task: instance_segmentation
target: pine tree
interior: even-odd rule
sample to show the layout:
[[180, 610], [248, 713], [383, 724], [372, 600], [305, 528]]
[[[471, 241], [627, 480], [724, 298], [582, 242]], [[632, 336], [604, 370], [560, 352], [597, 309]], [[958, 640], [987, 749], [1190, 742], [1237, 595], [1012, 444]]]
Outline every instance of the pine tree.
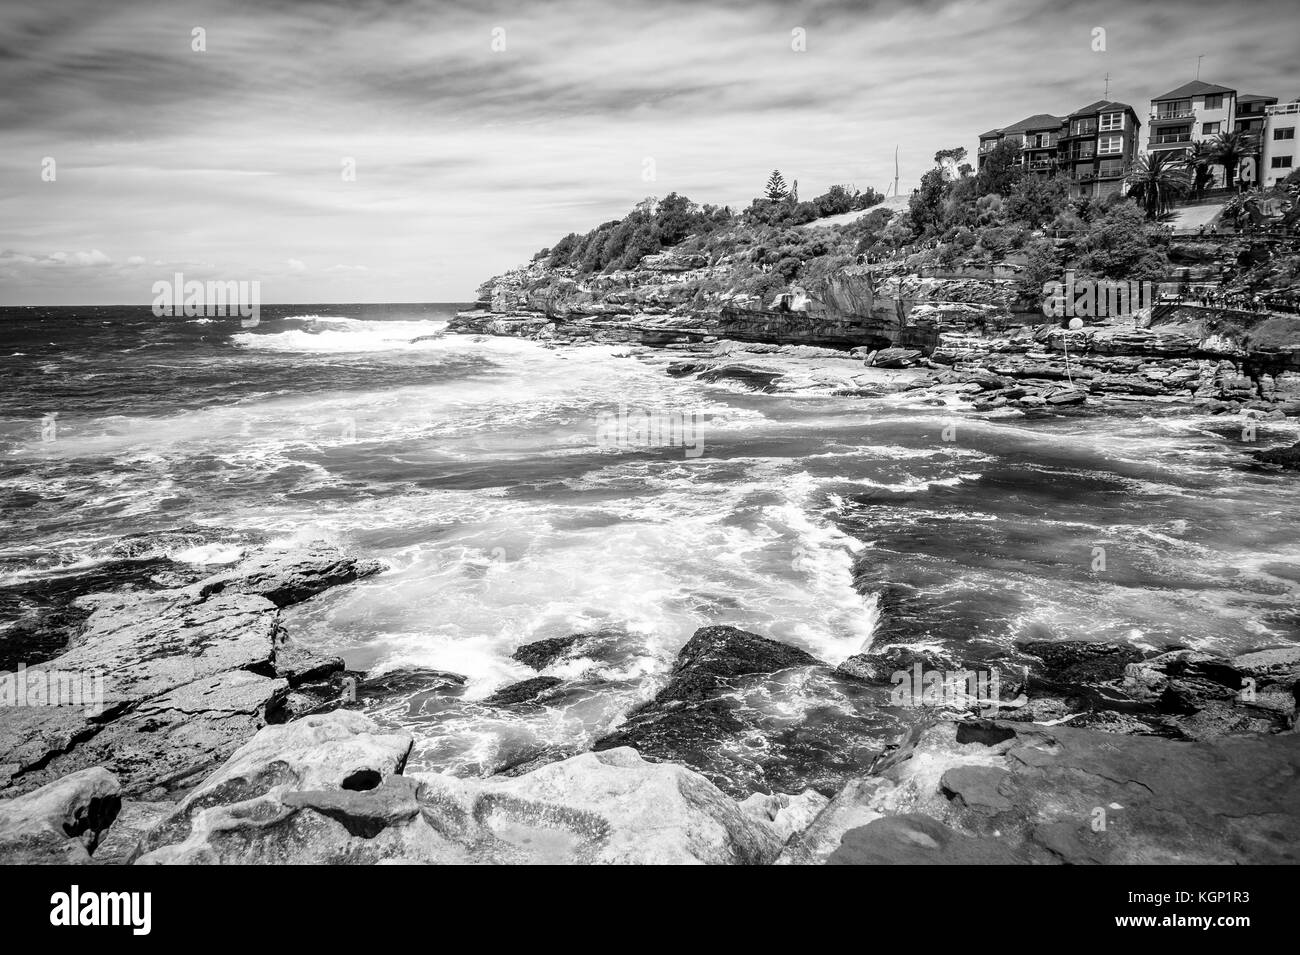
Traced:
[[786, 198], [788, 194], [784, 178], [779, 170], [774, 169], [767, 183], [765, 190], [765, 194], [766, 198], [772, 201], [780, 201]]

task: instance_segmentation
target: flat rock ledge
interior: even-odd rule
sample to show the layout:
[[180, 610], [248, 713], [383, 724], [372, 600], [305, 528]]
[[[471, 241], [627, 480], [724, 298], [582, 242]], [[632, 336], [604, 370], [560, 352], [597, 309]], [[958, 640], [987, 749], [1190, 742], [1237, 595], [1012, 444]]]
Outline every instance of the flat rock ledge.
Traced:
[[0, 706], [0, 797], [18, 796], [95, 766], [112, 773], [123, 796], [155, 801], [190, 788], [265, 725], [289, 718], [288, 693], [340, 671], [344, 663], [296, 643], [280, 624], [280, 607], [376, 572], [381, 565], [353, 557], [320, 542], [303, 549], [260, 553], [216, 576], [185, 587], [153, 591], [127, 591], [90, 595], [76, 601], [90, 612], [59, 656], [6, 677], [6, 706]]
[[1300, 809], [1293, 798], [1300, 785], [1300, 735], [1292, 733], [1191, 742], [1004, 721], [942, 722], [918, 732], [871, 775], [847, 785], [806, 830], [790, 842], [778, 861], [783, 864], [1294, 864], [1300, 862]]

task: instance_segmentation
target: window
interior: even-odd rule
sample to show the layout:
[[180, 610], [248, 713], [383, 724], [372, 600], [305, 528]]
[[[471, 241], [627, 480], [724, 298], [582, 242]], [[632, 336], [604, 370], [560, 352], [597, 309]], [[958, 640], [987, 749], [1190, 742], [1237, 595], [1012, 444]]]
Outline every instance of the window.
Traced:
[[1202, 135], [1215, 135], [1221, 132], [1221, 122], [1209, 122], [1202, 124]]
[[1210, 110], [1217, 110], [1223, 108], [1223, 94], [1215, 94], [1205, 96], [1205, 109]]
[[1109, 113], [1101, 116], [1099, 129], [1103, 131], [1122, 130], [1124, 127], [1124, 113]]
[[1094, 133], [1096, 129], [1095, 123], [1091, 120], [1085, 120], [1083, 121], [1075, 121], [1072, 125], [1071, 135], [1077, 136], [1080, 135], [1088, 135]]
[[1275, 128], [1273, 134], [1274, 141], [1285, 140], [1290, 140], [1295, 138], [1295, 127]]
[[1271, 163], [1271, 168], [1277, 169], [1282, 168], [1291, 168], [1293, 157], [1289, 156], [1277, 156], [1272, 158]]
[[1099, 154], [1109, 154], [1118, 153], [1122, 151], [1123, 136], [1108, 136], [1099, 138], [1098, 150]]

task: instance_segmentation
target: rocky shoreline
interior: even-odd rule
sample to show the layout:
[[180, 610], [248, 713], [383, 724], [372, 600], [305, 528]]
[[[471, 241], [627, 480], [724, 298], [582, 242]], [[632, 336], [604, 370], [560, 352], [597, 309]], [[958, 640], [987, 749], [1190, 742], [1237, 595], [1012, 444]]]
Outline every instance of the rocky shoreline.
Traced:
[[[104, 694], [96, 707], [24, 705], [0, 707], [0, 861], [44, 863], [695, 863], [718, 864], [1296, 862], [1300, 815], [1288, 801], [1300, 771], [1300, 646], [1261, 646], [1225, 659], [1176, 645], [1150, 649], [1091, 641], [1029, 641], [975, 658], [893, 642], [888, 600], [871, 649], [835, 666], [766, 636], [723, 625], [699, 628], [655, 692], [587, 748], [537, 751], [483, 779], [406, 771], [414, 737], [357, 711], [413, 686], [432, 693], [461, 694], [467, 678], [431, 670], [367, 677], [297, 642], [281, 620], [282, 609], [382, 572], [382, 565], [320, 542], [294, 551], [259, 550], [214, 574], [181, 573], [147, 557], [147, 541], [122, 541], [123, 562], [95, 577], [104, 590], [68, 600], [52, 593], [11, 653], [39, 659], [25, 674], [98, 674]], [[1071, 330], [1010, 313], [1006, 282], [885, 276], [852, 269], [772, 306], [734, 301], [703, 308], [682, 296], [684, 278], [712, 267], [663, 253], [637, 272], [578, 281], [533, 269], [487, 284], [481, 306], [456, 318], [452, 333], [516, 335], [554, 343], [617, 343], [672, 375], [770, 393], [896, 398], [975, 414], [1036, 415], [1159, 409], [1225, 417], [1234, 427], [1288, 429], [1300, 410], [1297, 352], [1263, 347], [1250, 318], [1173, 309]], [[477, 704], [500, 711], [546, 706], [577, 690], [563, 665], [577, 656], [597, 657], [615, 634], [594, 631], [519, 645], [513, 656], [536, 675], [496, 690]], [[1256, 450], [1257, 467], [1300, 467], [1300, 444]]]
[[452, 333], [516, 336], [557, 344], [599, 343], [643, 346], [642, 356], [679, 355], [665, 367], [666, 373], [775, 393], [821, 392], [869, 398], [903, 391], [920, 401], [951, 403], [981, 413], [1126, 408], [1137, 402], [1182, 406], [1196, 413], [1274, 420], [1300, 417], [1300, 317], [1176, 303], [1150, 306], [1116, 318], [1091, 319], [1074, 329], [1018, 306], [1015, 280], [988, 278], [925, 278], [904, 268], [853, 266], [765, 303], [727, 292], [702, 299], [691, 290], [706, 282], [725, 282], [729, 264], [706, 265], [699, 257], [661, 253], [637, 268], [586, 277], [534, 264], [485, 282], [475, 308], [459, 313], [448, 329]]
[[[299, 551], [261, 552], [220, 573], [178, 588], [82, 597], [93, 609], [64, 652], [29, 671], [105, 672], [102, 711], [61, 705], [0, 708], [0, 861], [30, 863], [684, 863], [735, 864], [1217, 862], [1294, 862], [1300, 818], [1289, 801], [1300, 767], [1296, 711], [1300, 688], [1300, 646], [1262, 647], [1226, 660], [1176, 646], [1152, 651], [1088, 641], [1030, 641], [994, 661], [969, 662], [901, 645], [884, 645], [832, 667], [797, 648], [728, 626], [703, 627], [686, 643], [661, 690], [584, 753], [554, 752], [482, 780], [404, 771], [414, 739], [356, 712], [358, 694], [342, 692], [343, 663], [296, 644], [279, 622], [280, 608], [381, 571], [381, 566], [320, 543]], [[565, 682], [546, 671], [608, 636], [595, 632], [521, 645], [515, 655], [540, 675], [497, 692], [487, 706], [533, 705]], [[744, 702], [750, 695], [772, 697], [793, 685], [825, 702], [780, 725]], [[899, 700], [900, 673], [943, 673], [942, 693]], [[997, 693], [971, 692], [974, 668], [997, 668]]]

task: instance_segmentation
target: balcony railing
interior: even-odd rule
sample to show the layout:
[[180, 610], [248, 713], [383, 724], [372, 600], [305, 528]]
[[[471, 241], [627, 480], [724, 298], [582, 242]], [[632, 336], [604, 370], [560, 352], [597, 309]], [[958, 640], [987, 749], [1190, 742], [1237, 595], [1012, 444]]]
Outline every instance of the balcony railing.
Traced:
[[1300, 102], [1292, 102], [1288, 103], [1272, 105], [1265, 108], [1268, 115], [1290, 115], [1300, 113]]
[[1051, 169], [1056, 166], [1056, 161], [1051, 159], [1042, 159], [1038, 160], [1034, 160], [1028, 163], [1029, 170], [1038, 170]]
[[1149, 145], [1153, 146], [1174, 144], [1191, 142], [1191, 133], [1181, 133], [1179, 134], [1166, 134], [1150, 137]]
[[1056, 137], [1052, 137], [1042, 141], [1034, 141], [1026, 142], [1022, 147], [1023, 150], [1036, 150], [1056, 148], [1058, 142]]
[[1150, 112], [1150, 119], [1154, 121], [1168, 121], [1172, 120], [1192, 118], [1196, 113], [1190, 108], [1180, 108], [1178, 109], [1157, 110]]

